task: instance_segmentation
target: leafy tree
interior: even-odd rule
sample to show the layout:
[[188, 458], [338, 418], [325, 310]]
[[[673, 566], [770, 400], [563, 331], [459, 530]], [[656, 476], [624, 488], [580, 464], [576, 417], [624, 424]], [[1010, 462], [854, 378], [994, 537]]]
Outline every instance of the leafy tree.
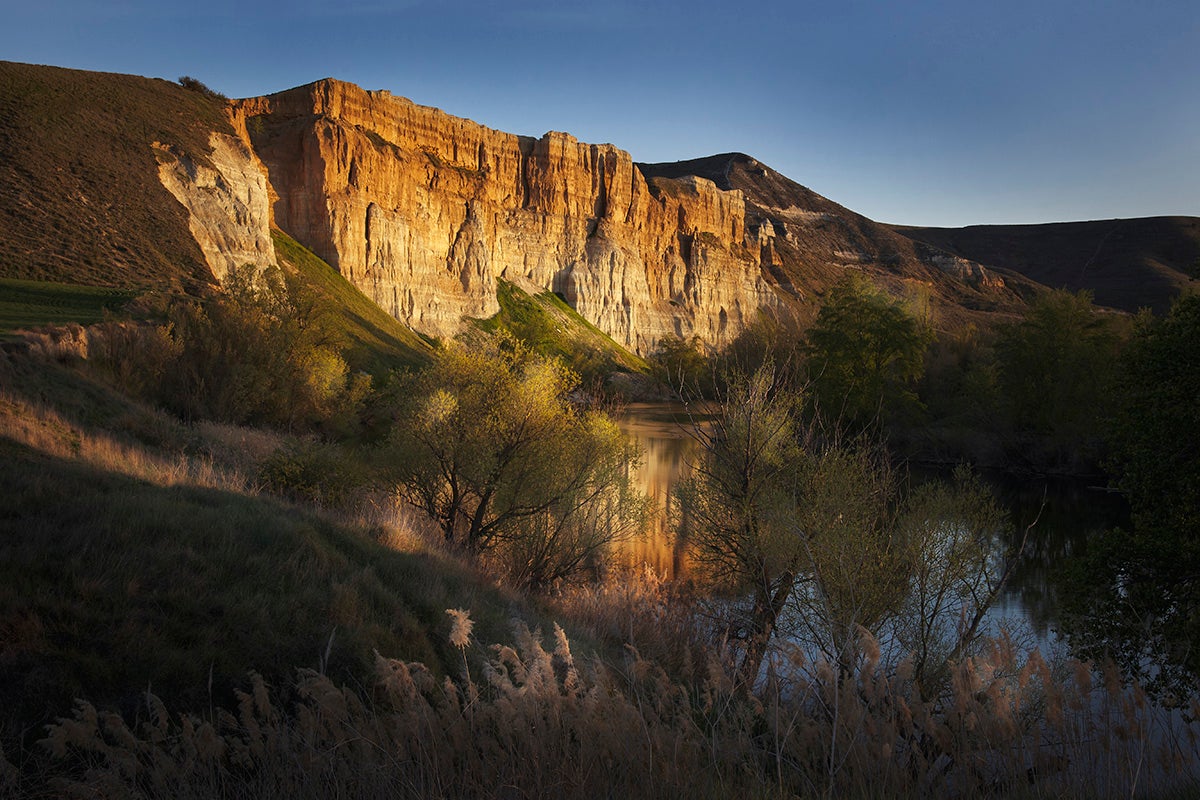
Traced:
[[925, 372], [921, 382], [920, 395], [931, 419], [943, 422], [955, 422], [977, 430], [995, 431], [1000, 409], [1000, 397], [998, 367], [990, 338], [973, 325], [969, 325], [941, 338], [931, 346], [927, 354]]
[[697, 428], [695, 434], [703, 451], [703, 458], [677, 490], [685, 516], [685, 535], [697, 569], [716, 585], [738, 595], [749, 592], [750, 609], [741, 625], [731, 633], [743, 643], [743, 654], [737, 670], [742, 685], [752, 685], [788, 599], [800, 574], [804, 557], [803, 542], [797, 534], [794, 516], [800, 499], [803, 450], [799, 442], [797, 398], [782, 390], [772, 367], [768, 364], [748, 377], [734, 380], [712, 428]]
[[947, 680], [947, 665], [967, 654], [978, 639], [985, 614], [1007, 582], [1024, 542], [1016, 552], [1004, 553], [997, 545], [1008, 523], [994, 498], [974, 473], [960, 465], [950, 482], [929, 482], [917, 487], [905, 500], [897, 522], [905, 548], [903, 560], [907, 567], [908, 579], [905, 596], [892, 627], [898, 644], [912, 658], [914, 679], [927, 692]]
[[748, 375], [752, 374], [765, 364], [771, 363], [784, 379], [799, 387], [802, 381], [798, 368], [801, 361], [803, 332], [794, 318], [787, 316], [777, 319], [760, 313], [750, 324], [741, 330], [720, 354], [717, 360], [717, 375], [743, 374]]
[[918, 679], [932, 683], [947, 674], [938, 666], [967, 653], [978, 637], [983, 612], [997, 595], [1006, 577], [992, 542], [1003, 527], [1002, 516], [976, 479], [962, 471], [953, 485], [924, 487], [905, 496], [881, 449], [865, 441], [846, 442], [824, 436], [804, 419], [801, 399], [769, 364], [751, 375], [731, 379], [729, 394], [711, 427], [696, 430], [702, 457], [678, 489], [685, 537], [698, 575], [736, 598], [730, 605], [729, 637], [740, 649], [736, 678], [745, 688], [754, 685], [771, 641], [781, 635], [810, 644], [845, 673], [853, 670], [861, 630], [890, 635], [919, 653]]
[[1117, 486], [1129, 495], [1132, 530], [1114, 530], [1089, 546], [1086, 558], [1072, 576], [1069, 598], [1073, 644], [1091, 656], [1113, 655], [1128, 673], [1150, 681], [1158, 690], [1191, 690], [1200, 674], [1200, 586], [1200, 438], [1200, 295], [1182, 296], [1163, 320], [1145, 313], [1138, 318], [1134, 337], [1120, 363], [1115, 384], [1110, 439]]
[[891, 420], [920, 407], [914, 388], [923, 371], [925, 349], [932, 339], [932, 332], [900, 302], [876, 287], [865, 278], [851, 275], [831, 288], [808, 335], [806, 351], [812, 390], [820, 411], [856, 428], [877, 419]]
[[711, 396], [713, 389], [712, 364], [703, 349], [703, 345], [698, 336], [686, 340], [675, 336], [661, 338], [649, 359], [655, 377], [682, 395], [693, 397]]
[[1015, 430], [1045, 439], [1058, 452], [1051, 457], [1078, 462], [1081, 457], [1094, 459], [1098, 453], [1101, 424], [1121, 340], [1119, 323], [1116, 317], [1102, 315], [1093, 307], [1091, 292], [1052, 291], [1039, 297], [1024, 320], [1001, 331], [997, 343], [1000, 388]]
[[392, 440], [396, 479], [402, 495], [437, 521], [446, 542], [474, 554], [492, 550], [521, 584], [538, 587], [573, 573], [594, 557], [615, 537], [629, 534], [637, 525], [642, 503], [628, 490], [628, 464], [637, 460], [637, 451], [612, 421], [599, 412], [575, 409], [567, 400], [576, 378], [559, 362], [532, 355], [519, 347], [497, 352], [471, 351], [452, 345], [427, 370], [403, 380]]
[[186, 417], [215, 419], [238, 423], [262, 423], [286, 427], [304, 426], [324, 421], [365, 393], [363, 381], [348, 378], [348, 368], [341, 355], [344, 343], [338, 334], [328, 302], [294, 275], [273, 267], [262, 271], [248, 265], [230, 272], [221, 291], [202, 302], [181, 302], [168, 309], [166, 324], [147, 336], [155, 347], [130, 348], [125, 354], [111, 354], [117, 376], [130, 372], [129, 360], [142, 371], [157, 376], [153, 383], [125, 381], [127, 385]]

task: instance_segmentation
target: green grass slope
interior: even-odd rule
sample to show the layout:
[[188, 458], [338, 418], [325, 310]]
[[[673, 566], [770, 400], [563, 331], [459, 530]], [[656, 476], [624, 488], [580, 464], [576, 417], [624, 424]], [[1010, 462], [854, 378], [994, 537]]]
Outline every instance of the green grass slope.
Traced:
[[616, 371], [649, 372], [646, 361], [627, 350], [581, 316], [560, 297], [549, 291], [531, 295], [510, 282], [500, 279], [497, 286], [497, 297], [501, 310], [491, 318], [477, 322], [480, 329], [490, 333], [504, 332], [512, 335], [536, 352], [561, 359], [585, 379], [597, 377]]
[[224, 426], [192, 426], [129, 400], [90, 375], [85, 364], [73, 367], [0, 350], [0, 570], [0, 741], [39, 736], [44, 724], [69, 713], [74, 697], [87, 697], [103, 707], [130, 709], [148, 686], [178, 708], [201, 710], [228, 700], [253, 669], [274, 685], [286, 685], [300, 667], [322, 668], [339, 682], [357, 685], [369, 680], [375, 650], [389, 657], [422, 661], [436, 671], [458, 667], [461, 657], [447, 644], [448, 608], [471, 608], [483, 637], [505, 638], [515, 602], [455, 563], [415, 547], [398, 548], [392, 527], [341, 521], [257, 492], [253, 451], [271, 451], [281, 435]]
[[133, 291], [73, 284], [0, 278], [0, 337], [13, 331], [47, 325], [60, 325], [70, 323], [89, 324], [101, 321], [107, 313], [118, 313], [136, 296]]
[[157, 141], [177, 148], [202, 164], [207, 158], [211, 131], [231, 132], [220, 99], [164, 80], [0, 62], [0, 277], [127, 288], [151, 285], [185, 289], [213, 282], [211, 274], [189, 229], [186, 211], [162, 186], [152, 144]]
[[328, 300], [337, 318], [337, 328], [347, 343], [346, 359], [352, 368], [377, 375], [390, 369], [418, 366], [428, 362], [433, 353], [430, 345], [410, 329], [388, 314], [348, 281], [331, 266], [283, 232], [274, 230], [273, 239], [279, 261], [297, 271], [308, 284]]

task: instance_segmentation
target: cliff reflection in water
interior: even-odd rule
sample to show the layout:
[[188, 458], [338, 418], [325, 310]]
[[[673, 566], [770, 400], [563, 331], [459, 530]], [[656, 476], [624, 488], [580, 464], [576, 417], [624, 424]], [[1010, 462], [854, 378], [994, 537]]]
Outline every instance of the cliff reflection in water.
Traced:
[[[1086, 549], [1088, 539], [1107, 528], [1128, 523], [1128, 509], [1122, 496], [1095, 490], [1084, 481], [1031, 479], [1020, 480], [996, 474], [983, 474], [1002, 506], [1009, 511], [1011, 527], [1007, 536], [996, 542], [999, 559], [1018, 548], [1025, 527], [1032, 525], [1023, 553], [1001, 596], [988, 616], [995, 622], [1005, 619], [1022, 625], [1044, 645], [1054, 640], [1059, 630], [1060, 590], [1058, 575]], [[712, 420], [713, 408], [667, 403], [630, 404], [617, 423], [643, 447], [642, 465], [633, 471], [633, 485], [653, 499], [657, 514], [643, 537], [619, 544], [616, 561], [634, 567], [646, 564], [670, 580], [687, 573], [686, 541], [675, 531], [683, 515], [672, 490], [700, 456], [699, 447], [689, 431]], [[943, 470], [913, 470], [909, 478], [916, 483], [949, 477]]]
[[704, 425], [711, 417], [711, 410], [695, 406], [686, 407], [677, 403], [637, 403], [628, 405], [625, 413], [618, 419], [619, 425], [643, 447], [642, 463], [631, 471], [635, 487], [653, 499], [656, 514], [642, 537], [622, 543], [616, 555], [619, 562], [636, 567], [647, 565], [668, 579], [682, 576], [686, 571], [686, 543], [675, 531], [680, 515], [678, 500], [672, 492], [678, 482], [687, 476], [697, 455], [697, 444], [690, 432], [695, 425]]

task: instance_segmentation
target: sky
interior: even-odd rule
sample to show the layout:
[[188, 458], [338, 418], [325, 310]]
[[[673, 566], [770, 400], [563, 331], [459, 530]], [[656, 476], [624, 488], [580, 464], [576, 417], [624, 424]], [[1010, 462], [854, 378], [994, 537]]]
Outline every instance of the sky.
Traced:
[[172, 79], [188, 75], [231, 97], [256, 96], [331, 77], [379, 89], [512, 133], [538, 136], [549, 130], [567, 131], [585, 142], [616, 144], [642, 162], [673, 161], [732, 151], [745, 152], [822, 195], [881, 222], [934, 226], [1043, 222], [1177, 214], [1200, 216], [1200, 0], [959, 0], [911, 0], [902, 4], [861, 0], [733, 2], [528, 0], [424, 2], [420, 0], [217, 0], [183, 3], [136, 0], [0, 0], [0, 59]]

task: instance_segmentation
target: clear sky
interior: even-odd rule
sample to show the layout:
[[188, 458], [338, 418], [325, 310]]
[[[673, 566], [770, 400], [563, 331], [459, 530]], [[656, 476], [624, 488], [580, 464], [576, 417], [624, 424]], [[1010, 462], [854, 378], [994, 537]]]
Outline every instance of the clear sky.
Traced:
[[892, 3], [858, 0], [734, 2], [525, 0], [424, 2], [420, 0], [223, 0], [183, 3], [142, 0], [0, 0], [0, 59], [168, 78], [190, 75], [232, 97], [266, 94], [329, 76], [389, 91], [505, 131], [533, 135], [563, 129], [588, 142], [612, 142], [642, 161], [672, 161], [734, 150], [746, 152], [810, 188], [878, 221], [924, 225], [1036, 222], [1175, 214], [1200, 215], [1200, 0], [915, 0]]

